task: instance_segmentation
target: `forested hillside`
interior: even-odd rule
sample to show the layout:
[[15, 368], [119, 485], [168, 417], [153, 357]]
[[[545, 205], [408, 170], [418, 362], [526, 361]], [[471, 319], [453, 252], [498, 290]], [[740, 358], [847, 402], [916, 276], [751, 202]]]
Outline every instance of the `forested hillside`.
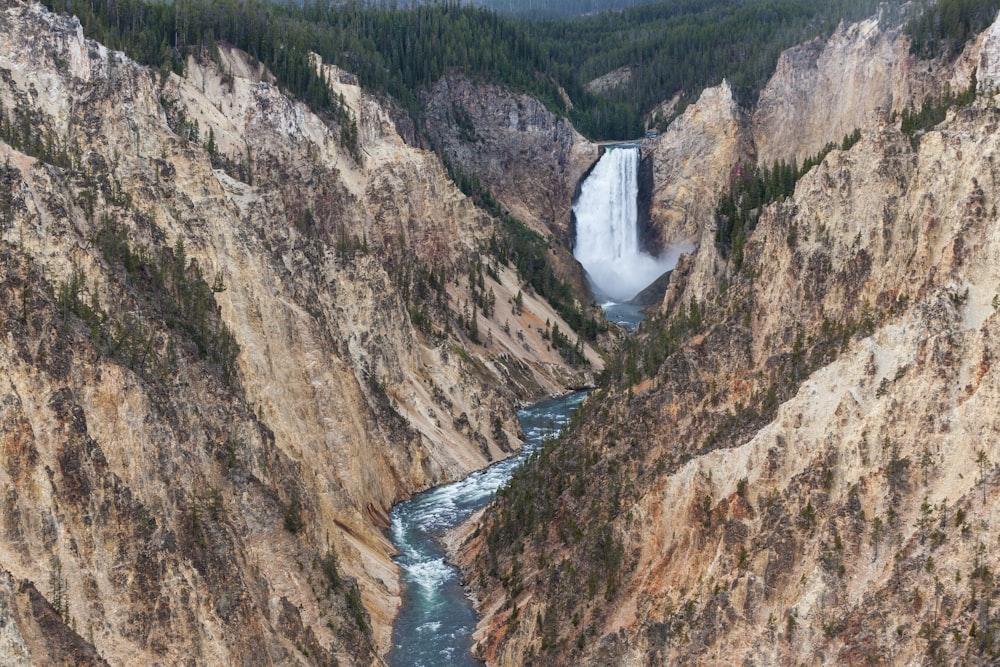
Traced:
[[943, 54], [954, 56], [959, 52], [969, 39], [979, 33], [995, 20], [1000, 4], [1000, 0], [942, 0], [932, 3], [909, 22], [906, 29], [911, 38], [911, 53], [924, 58], [931, 58]]
[[579, 80], [586, 82], [623, 66], [631, 69], [628, 79], [588, 106], [589, 115], [574, 120], [582, 131], [596, 136], [636, 134], [640, 119], [660, 102], [682, 92], [685, 101], [695, 100], [702, 89], [728, 77], [743, 104], [750, 104], [772, 72], [780, 52], [791, 45], [817, 36], [828, 35], [841, 20], [856, 20], [873, 14], [880, 3], [870, 0], [818, 3], [795, 0], [765, 0], [750, 2], [734, 0], [674, 0], [586, 18], [577, 21], [538, 23], [532, 29], [554, 61], [571, 64]]
[[649, 0], [474, 0], [470, 4], [487, 8], [499, 13], [535, 19], [545, 19], [568, 18], [612, 10], [617, 10], [642, 4]]
[[[554, 112], [568, 116], [579, 130], [594, 139], [631, 138], [642, 134], [644, 117], [659, 103], [679, 93], [692, 100], [705, 87], [729, 77], [744, 103], [749, 103], [772, 70], [781, 50], [805, 39], [827, 34], [843, 19], [852, 20], [872, 14], [880, 4], [874, 0], [841, 0], [820, 4], [804, 0], [670, 0], [573, 20], [530, 21], [501, 16], [489, 10], [444, 3], [406, 9], [374, 8], [363, 5], [309, 2], [297, 7], [231, 0], [182, 0], [172, 3], [137, 0], [46, 0], [50, 8], [79, 16], [87, 35], [163, 71], [182, 69], [185, 55], [193, 51], [213, 54], [213, 45], [223, 41], [244, 50], [269, 67], [281, 85], [319, 111], [343, 120], [345, 112], [340, 101], [331, 98], [307, 61], [310, 51], [358, 76], [363, 86], [390, 94], [421, 126], [420, 91], [453, 69], [536, 96]], [[584, 86], [590, 80], [622, 67], [630, 67], [626, 82], [601, 94], [589, 93]]]

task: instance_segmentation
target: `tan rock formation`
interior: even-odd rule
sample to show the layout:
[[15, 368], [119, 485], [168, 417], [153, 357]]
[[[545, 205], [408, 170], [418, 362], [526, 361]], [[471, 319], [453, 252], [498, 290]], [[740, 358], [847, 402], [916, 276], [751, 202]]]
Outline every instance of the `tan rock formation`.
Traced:
[[978, 41], [971, 43], [956, 63], [920, 61], [909, 53], [910, 40], [900, 31], [880, 29], [878, 17], [854, 24], [841, 24], [828, 41], [815, 40], [785, 51], [779, 58], [775, 72], [762, 92], [752, 115], [752, 131], [759, 165], [771, 165], [779, 161], [803, 163], [805, 159], [817, 154], [828, 142], [838, 142], [855, 130], [908, 107], [919, 106], [927, 96], [939, 96], [946, 82], [955, 92], [968, 88], [972, 71], [977, 63]]
[[[189, 660], [208, 664], [377, 663], [386, 649], [400, 585], [383, 532], [390, 504], [428, 485], [455, 478], [518, 447], [517, 403], [591, 381], [602, 360], [590, 349], [591, 370], [570, 369], [542, 337], [545, 320], [570, 330], [547, 305], [525, 292], [523, 311], [512, 312], [520, 281], [511, 268], [491, 265], [480, 297], [495, 302], [490, 318], [479, 311], [477, 345], [458, 323], [470, 321], [474, 291], [468, 276], [496, 225], [453, 186], [434, 154], [405, 145], [386, 111], [337, 70], [330, 77], [358, 125], [358, 156], [343, 147], [344, 128], [325, 122], [270, 84], [268, 75], [234, 50], [221, 49], [215, 65], [189, 60], [185, 77], [162, 77], [85, 38], [76, 19], [51, 14], [34, 3], [6, 3], [0, 25], [0, 98], [6, 113], [27, 112], [34, 137], [0, 145], [5, 206], [0, 227], [0, 488], [4, 489], [0, 557], [17, 597], [31, 586], [49, 599], [62, 590], [64, 629], [112, 664], [172, 664]], [[45, 663], [29, 618], [15, 613], [4, 645]], [[334, 584], [331, 554], [335, 554], [344, 583]]]
[[998, 115], [991, 85], [987, 93], [921, 137], [916, 151], [896, 127], [876, 116], [850, 151], [834, 151], [799, 182], [793, 197], [767, 207], [749, 238], [744, 267], [734, 274], [705, 243], [674, 275], [674, 300], [668, 299], [664, 323], [651, 329], [622, 360], [616, 385], [587, 399], [576, 431], [470, 536], [462, 552], [485, 618], [477, 635], [480, 654], [493, 665], [680, 664], [993, 664], [1000, 623], [992, 574], [1000, 564], [997, 542], [1000, 383], [992, 359], [1000, 329], [1000, 236], [997, 232]]
[[496, 196], [500, 203], [536, 231], [556, 236], [567, 247], [572, 246], [569, 237], [572, 200], [578, 183], [599, 157], [599, 148], [580, 135], [567, 120], [554, 116], [541, 102], [523, 94], [513, 94], [498, 86], [475, 83], [463, 77], [443, 77], [433, 86], [426, 101], [428, 131], [446, 156], [467, 175], [474, 175]]
[[[909, 54], [909, 40], [901, 31], [881, 29], [878, 17], [855, 24], [840, 26], [828, 40], [817, 39], [784, 51], [754, 110], [746, 115], [738, 107], [727, 84], [706, 90], [699, 101], [673, 122], [661, 136], [643, 143], [643, 154], [652, 167], [650, 218], [651, 236], [664, 246], [680, 244], [698, 250], [699, 258], [681, 257], [677, 275], [690, 275], [693, 279], [674, 282], [667, 290], [665, 309], [681, 298], [707, 299], [717, 288], [724, 268], [714, 246], [715, 228], [714, 212], [721, 194], [727, 190], [741, 163], [769, 167], [780, 161], [801, 163], [832, 143], [839, 144], [844, 137], [858, 129], [883, 123], [893, 114], [939, 96], [946, 90], [957, 91], [966, 89], [977, 66], [990, 81], [987, 63], [990, 59], [989, 49], [980, 56], [987, 33], [972, 41], [954, 62], [921, 62]], [[678, 290], [682, 283], [690, 293], [682, 296]]]
[[50, 665], [92, 667], [109, 664], [97, 654], [94, 648], [66, 625], [60, 615], [30, 581], [16, 581], [7, 571], [0, 571], [0, 654], [4, 659], [4, 664], [14, 667], [27, 667], [40, 664]]
[[630, 82], [633, 74], [633, 70], [631, 66], [623, 66], [594, 79], [588, 82], [585, 86], [586, 90], [592, 93], [605, 94], [622, 85]]
[[427, 131], [436, 148], [466, 177], [473, 178], [494, 197], [499, 204], [530, 228], [546, 237], [554, 237], [558, 242], [552, 245], [551, 260], [561, 278], [571, 284], [578, 293], [587, 293], [589, 289], [582, 271], [572, 256], [572, 205], [579, 182], [599, 157], [599, 147], [583, 138], [565, 118], [558, 118], [539, 101], [524, 94], [515, 94], [499, 86], [473, 81], [459, 75], [445, 76], [434, 84], [424, 100]]
[[695, 104], [690, 105], [660, 136], [642, 142], [643, 167], [652, 171], [652, 191], [650, 197], [650, 223], [662, 247], [681, 246], [691, 247], [700, 242], [707, 220], [711, 220], [720, 194], [728, 187], [732, 169], [741, 161], [752, 155], [752, 143], [741, 111], [727, 81], [718, 86], [706, 89]]

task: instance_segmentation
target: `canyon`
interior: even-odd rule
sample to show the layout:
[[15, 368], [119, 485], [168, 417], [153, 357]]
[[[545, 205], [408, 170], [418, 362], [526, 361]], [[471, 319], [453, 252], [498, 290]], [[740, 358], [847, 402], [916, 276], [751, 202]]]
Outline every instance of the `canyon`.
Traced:
[[0, 96], [8, 140], [0, 143], [4, 196], [0, 241], [0, 425], [3, 534], [0, 652], [7, 664], [380, 664], [399, 600], [399, 578], [385, 530], [393, 503], [506, 456], [521, 446], [515, 410], [528, 401], [593, 383], [603, 358], [584, 340], [573, 365], [549, 341], [549, 326], [571, 335], [573, 329], [507, 265], [485, 250], [503, 230], [455, 186], [435, 154], [403, 141], [391, 106], [363, 92], [352, 75], [315, 61], [348, 111], [339, 126], [282, 93], [262, 67], [231, 47], [187, 60], [184, 75], [150, 70], [84, 37], [79, 21], [28, 2], [4, 3], [0, 20]]
[[[993, 577], [997, 567], [998, 381], [993, 358], [998, 331], [997, 206], [996, 23], [952, 61], [923, 62], [911, 55], [906, 37], [871, 20], [785, 53], [754, 109], [736, 109], [727, 84], [708, 91], [664, 132], [643, 145], [654, 174], [651, 221], [667, 239], [697, 239], [697, 250], [681, 258], [657, 314], [609, 365], [611, 379], [583, 405], [575, 427], [508, 490], [486, 517], [456, 536], [452, 554], [461, 562], [481, 612], [477, 652], [490, 665], [769, 664], [993, 664], [1000, 623]], [[760, 166], [810, 157], [831, 142], [831, 149], [798, 180], [791, 195], [761, 206], [740, 250], [720, 235], [725, 221], [699, 208]], [[970, 86], [974, 92], [928, 129], [907, 126], [903, 111]], [[657, 156], [659, 146], [685, 147]], [[859, 128], [858, 141], [840, 140]]]
[[[490, 665], [988, 663], [1000, 645], [996, 594], [1000, 384], [993, 365], [1000, 323], [1000, 239], [997, 225], [1000, 21], [950, 59], [919, 60], [902, 31], [872, 18], [786, 51], [755, 104], [745, 108], [728, 82], [707, 89], [661, 132], [641, 140], [638, 174], [643, 237], [650, 251], [684, 247], [661, 301], [632, 339], [602, 321], [573, 252], [576, 230], [572, 209], [582, 181], [605, 151], [532, 97], [452, 72], [423, 90], [424, 136], [391, 100], [362, 89], [353, 74], [313, 58], [342, 113], [322, 117], [281, 90], [263, 66], [225, 44], [186, 59], [182, 74], [146, 68], [84, 36], [79, 21], [24, 0], [0, 4], [0, 324], [0, 656], [5, 664], [385, 664], [402, 587], [386, 530], [393, 504], [513, 454], [522, 444], [516, 409], [544, 397], [598, 384], [558, 443], [544, 446], [508, 490], [447, 540], [481, 615], [473, 652]], [[716, 211], [720, 198], [757, 168], [819, 156], [789, 194], [760, 206], [737, 247]], [[509, 217], [575, 297], [570, 305], [593, 334], [576, 330], [516, 269]], [[930, 128], [907, 127], [906, 110], [971, 86], [976, 87]]]

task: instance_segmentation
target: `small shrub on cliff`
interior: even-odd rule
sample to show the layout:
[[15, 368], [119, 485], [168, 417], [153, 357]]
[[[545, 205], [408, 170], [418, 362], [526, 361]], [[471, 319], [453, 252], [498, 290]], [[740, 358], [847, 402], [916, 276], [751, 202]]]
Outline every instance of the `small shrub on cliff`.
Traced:
[[366, 633], [368, 629], [368, 624], [364, 608], [362, 604], [360, 594], [356, 585], [348, 589], [345, 598], [352, 617], [359, 630]]
[[293, 491], [289, 502], [284, 511], [283, 518], [283, 525], [285, 529], [292, 534], [296, 534], [304, 528], [305, 524], [302, 515], [302, 508], [300, 499], [297, 491]]
[[[860, 129], [844, 136], [840, 144], [831, 141], [815, 155], [807, 158], [800, 168], [794, 160], [790, 164], [780, 161], [769, 167], [741, 164], [734, 170], [729, 192], [720, 197], [716, 212], [717, 225], [716, 242], [731, 253], [734, 269], [738, 271], [743, 264], [743, 248], [751, 231], [755, 228], [763, 207], [792, 195], [798, 181], [815, 166], [821, 163], [830, 152], [838, 148], [847, 151], [861, 139]], [[795, 247], [798, 241], [798, 230], [792, 226], [785, 241], [791, 247]]]
[[62, 564], [58, 556], [54, 555], [51, 559], [50, 564], [50, 574], [49, 578], [50, 594], [50, 603], [53, 609], [59, 616], [65, 620], [68, 616], [67, 582], [63, 575]]
[[956, 106], [960, 108], [968, 106], [975, 98], [978, 83], [975, 70], [972, 74], [969, 87], [960, 93], [954, 94], [948, 89], [938, 98], [926, 97], [919, 109], [904, 109], [900, 117], [900, 130], [910, 138], [911, 144], [915, 150], [918, 146], [922, 135], [944, 120], [949, 109]]
[[338, 560], [335, 551], [331, 548], [324, 557], [320, 560], [320, 568], [327, 580], [328, 584], [331, 589], [338, 589], [342, 586], [343, 582], [339, 572]]

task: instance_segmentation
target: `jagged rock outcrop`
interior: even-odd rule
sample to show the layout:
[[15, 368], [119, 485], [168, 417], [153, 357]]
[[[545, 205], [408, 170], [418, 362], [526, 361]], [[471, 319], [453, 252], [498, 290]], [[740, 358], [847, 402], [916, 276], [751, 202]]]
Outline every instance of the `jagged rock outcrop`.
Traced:
[[785, 51], [753, 110], [748, 115], [739, 108], [727, 83], [705, 90], [699, 100], [670, 124], [664, 134], [643, 143], [643, 154], [654, 172], [649, 224], [660, 245], [702, 246], [702, 234], [711, 228], [718, 197], [728, 188], [738, 164], [745, 163], [769, 167], [780, 161], [801, 163], [831, 142], [838, 143], [854, 130], [874, 123], [941, 93], [945, 83], [955, 92], [967, 87], [978, 59], [979, 41], [971, 43], [956, 63], [921, 62], [909, 54], [909, 39], [898, 30], [881, 30], [877, 17], [857, 24], [841, 25], [830, 38], [813, 40]]
[[1000, 87], [1000, 23], [996, 22], [983, 33], [977, 43], [978, 49], [969, 48], [963, 53], [963, 57], [975, 60], [977, 80], [981, 91], [992, 94]]
[[586, 90], [592, 93], [605, 94], [631, 81], [633, 74], [633, 70], [631, 66], [623, 66], [589, 81], [585, 86]]
[[1000, 239], [997, 216], [999, 116], [991, 87], [990, 91], [914, 141], [881, 116], [866, 124], [860, 142], [847, 151], [834, 150], [799, 182], [792, 197], [766, 207], [748, 239], [741, 270], [719, 272], [718, 250], [704, 246], [671, 276], [678, 296], [611, 371], [619, 380], [587, 400], [575, 431], [516, 484], [460, 551], [485, 618], [477, 635], [480, 655], [494, 665], [675, 664], [991, 664], [997, 661], [1000, 613], [993, 575], [1000, 563], [996, 549], [1000, 472], [1000, 381], [993, 358], [1000, 330]]
[[429, 91], [424, 103], [427, 115], [427, 128], [433, 142], [451, 162], [467, 175], [475, 175], [506, 209], [537, 231], [549, 233], [562, 241], [566, 248], [573, 244], [569, 237], [572, 200], [578, 183], [599, 157], [599, 147], [583, 138], [567, 120], [554, 115], [540, 101], [523, 94], [515, 94], [495, 85], [474, 82], [464, 77], [455, 75], [441, 78]]
[[725, 266], [715, 249], [715, 210], [721, 194], [743, 173], [742, 164], [769, 168], [778, 162], [803, 164], [831, 143], [838, 144], [853, 131], [885, 121], [893, 114], [941, 96], [947, 90], [956, 92], [967, 89], [977, 66], [989, 82], [989, 48], [980, 55], [984, 38], [989, 43], [988, 32], [971, 42], [954, 62], [920, 61], [909, 53], [909, 39], [898, 29], [883, 29], [877, 17], [856, 24], [842, 25], [827, 39], [816, 39], [785, 51], [780, 57], [775, 71], [749, 114], [739, 109], [727, 84], [705, 90], [698, 102], [671, 123], [663, 134], [643, 143], [644, 160], [652, 171], [649, 231], [659, 246], [679, 245], [697, 250], [698, 257], [681, 256], [677, 276], [691, 275], [693, 279], [683, 281], [687, 294], [680, 294], [678, 280], [667, 290], [665, 309], [680, 299], [705, 299], [714, 292]]
[[535, 231], [559, 241], [551, 246], [551, 260], [561, 278], [571, 284], [578, 293], [588, 294], [589, 287], [581, 269], [572, 256], [572, 206], [578, 184], [599, 157], [599, 147], [583, 138], [566, 119], [557, 117], [539, 101], [525, 94], [517, 94], [493, 84], [472, 81], [458, 74], [441, 77], [425, 95], [426, 128], [432, 144], [466, 178], [476, 180], [501, 206]]
[[17, 581], [7, 572], [0, 569], [0, 654], [4, 659], [4, 664], [14, 667], [28, 667], [39, 664], [67, 666], [96, 667], [109, 664], [103, 660], [92, 646], [67, 625], [57, 610], [53, 608], [31, 581]]
[[769, 166], [779, 161], [803, 163], [805, 159], [817, 154], [828, 142], [837, 142], [855, 130], [907, 107], [919, 106], [926, 97], [940, 95], [946, 82], [956, 92], [968, 87], [977, 59], [978, 42], [971, 43], [957, 63], [920, 61], [909, 53], [910, 39], [898, 29], [883, 30], [878, 16], [856, 24], [841, 24], [829, 39], [812, 41], [785, 51], [779, 58], [775, 72], [761, 93], [752, 115], [752, 131], [759, 164]]
[[[571, 369], [543, 338], [546, 320], [571, 329], [529, 290], [514, 304], [521, 285], [516, 272], [479, 253], [497, 224], [457, 190], [433, 153], [409, 147], [396, 133], [391, 114], [340, 71], [328, 68], [331, 85], [346, 100], [349, 122], [323, 120], [270, 84], [268, 74], [231, 48], [186, 64], [186, 77], [160, 75], [85, 38], [77, 21], [26, 2], [8, 2], [0, 15], [0, 90], [7, 140], [0, 143], [0, 435], [3, 536], [0, 557], [18, 599], [36, 589], [78, 635], [66, 639], [69, 655], [96, 655], [113, 664], [223, 664], [376, 663], [387, 648], [399, 581], [382, 528], [392, 503], [423, 487], [464, 474], [517, 447], [517, 402], [591, 381], [602, 360], [587, 348], [592, 370]], [[34, 634], [44, 612], [10, 614], [4, 641], [35, 663], [48, 661]]]
[[712, 218], [719, 196], [728, 185], [733, 166], [753, 155], [752, 139], [746, 128], [746, 122], [727, 81], [718, 86], [706, 89], [695, 104], [690, 105], [660, 136], [644, 141], [642, 147], [643, 161], [651, 164], [653, 186], [650, 201], [650, 222], [661, 246], [692, 246], [699, 242], [706, 221]]

